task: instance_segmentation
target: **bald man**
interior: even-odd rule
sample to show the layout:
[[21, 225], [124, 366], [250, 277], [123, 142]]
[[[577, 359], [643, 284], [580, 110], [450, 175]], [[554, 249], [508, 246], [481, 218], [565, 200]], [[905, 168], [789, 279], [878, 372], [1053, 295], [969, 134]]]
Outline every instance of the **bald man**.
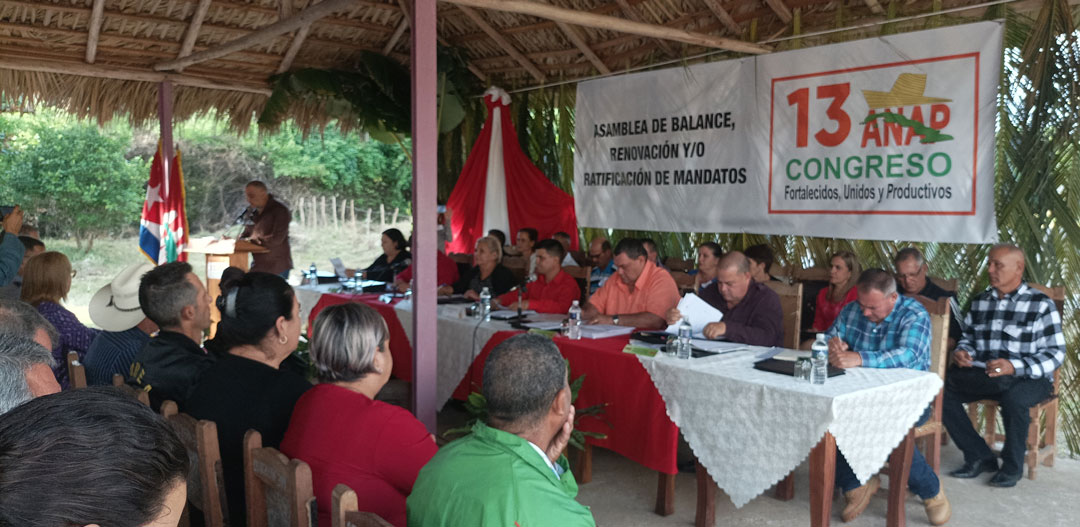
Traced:
[[244, 187], [245, 196], [250, 205], [256, 212], [253, 219], [253, 224], [246, 227], [240, 237], [268, 249], [269, 253], [258, 253], [252, 255], [251, 271], [260, 271], [279, 275], [287, 279], [293, 265], [289, 240], [289, 224], [291, 220], [291, 212], [269, 192], [267, 186], [262, 181], [251, 181]]
[[[1052, 299], [1024, 283], [1025, 256], [1016, 245], [998, 244], [990, 251], [988, 266], [990, 287], [975, 297], [967, 314], [962, 335], [953, 354], [954, 365], [947, 373], [943, 405], [943, 421], [950, 435], [964, 454], [965, 464], [949, 475], [960, 478], [973, 478], [984, 472], [997, 472], [988, 482], [993, 487], [1013, 487], [1021, 478], [1030, 420], [1029, 409], [1051, 395], [1054, 371], [1063, 364], [1066, 351], [1060, 315]], [[972, 425], [963, 404], [983, 399], [998, 401], [1002, 414], [1006, 435], [1000, 471], [994, 454]]]
[[[783, 316], [779, 296], [767, 286], [752, 279], [749, 260], [742, 252], [733, 251], [721, 258], [718, 264], [716, 281], [701, 291], [701, 298], [722, 312], [723, 320], [709, 323], [704, 329], [704, 335], [711, 339], [723, 338], [730, 341], [762, 346], [783, 346]], [[674, 307], [667, 315], [667, 322], [672, 325], [681, 319], [681, 313]]]

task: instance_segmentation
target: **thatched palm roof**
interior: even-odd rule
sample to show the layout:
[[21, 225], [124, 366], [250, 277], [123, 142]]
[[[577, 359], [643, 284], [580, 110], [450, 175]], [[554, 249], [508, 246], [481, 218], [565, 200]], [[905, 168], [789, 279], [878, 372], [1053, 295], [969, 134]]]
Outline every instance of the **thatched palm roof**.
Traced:
[[[410, 40], [407, 11], [412, 0], [76, 0], [0, 0], [0, 96], [21, 98], [63, 106], [77, 114], [107, 120], [117, 113], [127, 113], [136, 122], [156, 117], [158, 82], [169, 78], [175, 83], [175, 117], [181, 118], [214, 109], [244, 129], [267, 100], [272, 75], [295, 68], [350, 69], [361, 51], [374, 51], [408, 63]], [[767, 51], [756, 43], [780, 37], [884, 19], [890, 0], [445, 0], [438, 5], [439, 42], [464, 50], [471, 72], [486, 83], [516, 88], [616, 72], [635, 66], [685, 58], [711, 50]], [[900, 16], [982, 4], [987, 0], [894, 0], [891, 15]], [[569, 21], [558, 7], [579, 12]], [[969, 9], [963, 16], [978, 16], [982, 9]]]

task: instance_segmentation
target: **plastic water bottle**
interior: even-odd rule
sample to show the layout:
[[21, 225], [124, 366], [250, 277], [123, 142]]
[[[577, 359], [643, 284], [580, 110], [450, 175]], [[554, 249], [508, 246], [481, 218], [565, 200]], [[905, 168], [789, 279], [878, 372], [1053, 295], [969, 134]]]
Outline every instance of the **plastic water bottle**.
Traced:
[[684, 316], [678, 328], [678, 341], [677, 358], [682, 359], [691, 359], [692, 344], [691, 341], [693, 330], [688, 318]]
[[824, 333], [817, 333], [816, 339], [811, 348], [811, 384], [825, 384], [827, 378], [828, 348]]
[[318, 281], [317, 270], [316, 264], [313, 262], [310, 266], [308, 272], [308, 281], [309, 285], [316, 286], [318, 285]]
[[572, 340], [581, 340], [582, 309], [578, 300], [574, 300], [568, 314], [568, 318], [567, 337]]
[[482, 317], [484, 321], [491, 321], [491, 294], [488, 287], [483, 287], [480, 294], [480, 300]]

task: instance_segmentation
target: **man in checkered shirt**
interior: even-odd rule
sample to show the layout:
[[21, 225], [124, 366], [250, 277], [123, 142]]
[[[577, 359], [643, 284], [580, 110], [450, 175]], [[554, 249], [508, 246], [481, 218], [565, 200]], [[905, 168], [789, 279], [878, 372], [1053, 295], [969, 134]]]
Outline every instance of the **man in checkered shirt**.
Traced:
[[[856, 285], [857, 301], [845, 306], [827, 332], [830, 365], [841, 368], [905, 368], [927, 371], [930, 363], [931, 322], [928, 313], [918, 301], [898, 294], [896, 280], [892, 274], [881, 269], [868, 269], [860, 274]], [[919, 450], [913, 452], [907, 487], [922, 499], [931, 525], [943, 525], [951, 517], [951, 507], [937, 477]], [[876, 475], [862, 486], [843, 456], [837, 450], [836, 483], [844, 492], [846, 505], [842, 512], [842, 520], [848, 523], [864, 511], [873, 495], [881, 485]], [[919, 426], [930, 418], [932, 407], [928, 407], [918, 422]]]
[[[985, 471], [996, 472], [989, 484], [998, 487], [1012, 487], [1021, 479], [1030, 418], [1028, 409], [1047, 398], [1052, 392], [1053, 373], [1065, 359], [1065, 345], [1060, 316], [1051, 298], [1023, 282], [1025, 259], [1023, 251], [1014, 245], [1000, 244], [991, 249], [988, 269], [990, 287], [975, 298], [965, 319], [963, 335], [953, 353], [954, 366], [948, 371], [943, 404], [943, 423], [965, 457], [965, 465], [949, 474], [959, 478], [973, 478]], [[1006, 435], [1000, 472], [993, 453], [971, 423], [962, 404], [983, 399], [998, 400], [1002, 413]]]

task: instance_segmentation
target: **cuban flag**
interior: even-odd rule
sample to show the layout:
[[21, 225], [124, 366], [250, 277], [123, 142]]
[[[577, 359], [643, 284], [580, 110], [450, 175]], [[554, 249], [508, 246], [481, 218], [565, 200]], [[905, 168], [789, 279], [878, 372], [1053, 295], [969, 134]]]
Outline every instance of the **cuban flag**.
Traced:
[[176, 261], [187, 261], [188, 229], [185, 207], [185, 192], [179, 150], [167, 167], [163, 161], [164, 156], [160, 141], [152, 163], [146, 197], [141, 215], [139, 241], [141, 251], [154, 264], [160, 264]]

